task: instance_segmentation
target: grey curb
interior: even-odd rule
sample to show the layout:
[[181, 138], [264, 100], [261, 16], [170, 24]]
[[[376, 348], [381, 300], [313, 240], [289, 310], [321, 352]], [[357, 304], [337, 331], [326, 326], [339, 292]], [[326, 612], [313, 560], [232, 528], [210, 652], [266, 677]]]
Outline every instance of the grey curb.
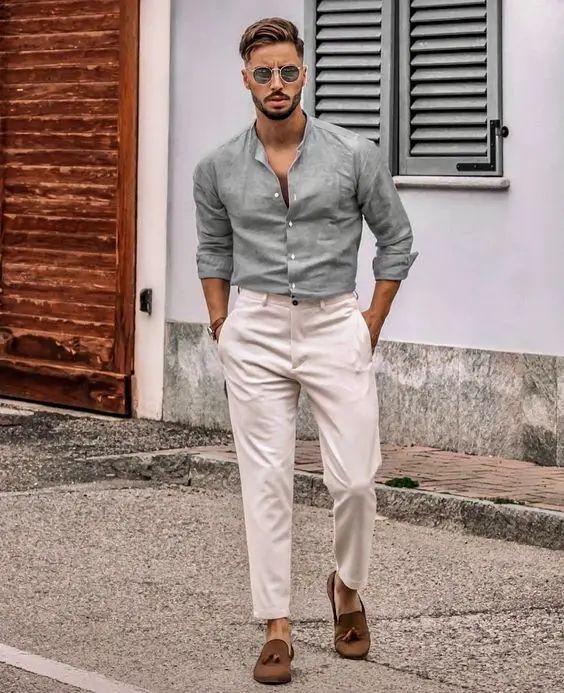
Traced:
[[[502, 539], [557, 550], [564, 550], [564, 513], [510, 504], [501, 505], [465, 497], [427, 491], [389, 487], [383, 484], [376, 484], [378, 513], [392, 519], [427, 526], [460, 531], [484, 537]], [[237, 461], [219, 456], [179, 449], [173, 450], [89, 458], [88, 462], [120, 478], [140, 479], [187, 484], [197, 488], [236, 492], [241, 491]], [[295, 471], [294, 498], [296, 503], [331, 509], [332, 501], [320, 475], [306, 472]]]

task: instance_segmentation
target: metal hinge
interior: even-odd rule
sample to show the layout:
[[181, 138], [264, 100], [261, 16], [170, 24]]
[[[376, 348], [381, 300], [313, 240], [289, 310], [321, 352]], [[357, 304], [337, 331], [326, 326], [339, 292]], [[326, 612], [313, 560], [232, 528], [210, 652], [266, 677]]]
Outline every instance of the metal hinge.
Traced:
[[507, 126], [501, 126], [500, 119], [492, 119], [489, 124], [489, 151], [490, 158], [488, 162], [480, 163], [475, 163], [461, 162], [456, 165], [457, 171], [495, 171], [497, 166], [497, 137], [507, 137], [509, 133]]

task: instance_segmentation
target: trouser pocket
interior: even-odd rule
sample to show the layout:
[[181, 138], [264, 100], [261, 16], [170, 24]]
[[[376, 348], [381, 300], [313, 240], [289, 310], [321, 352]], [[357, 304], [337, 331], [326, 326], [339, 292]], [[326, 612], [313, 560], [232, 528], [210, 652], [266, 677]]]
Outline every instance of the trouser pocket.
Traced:
[[361, 335], [363, 342], [366, 346], [366, 351], [369, 356], [371, 361], [373, 354], [372, 343], [372, 339], [368, 325], [360, 309], [357, 310], [358, 320], [360, 324]]

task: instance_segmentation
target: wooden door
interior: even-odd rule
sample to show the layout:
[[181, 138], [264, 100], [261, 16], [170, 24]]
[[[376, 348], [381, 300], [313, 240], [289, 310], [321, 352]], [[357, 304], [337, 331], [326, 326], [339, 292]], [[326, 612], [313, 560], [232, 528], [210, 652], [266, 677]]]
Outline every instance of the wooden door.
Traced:
[[138, 0], [0, 0], [0, 102], [1, 106], [0, 257], [0, 395], [125, 415], [130, 413], [130, 381], [133, 365], [135, 226], [138, 11]]

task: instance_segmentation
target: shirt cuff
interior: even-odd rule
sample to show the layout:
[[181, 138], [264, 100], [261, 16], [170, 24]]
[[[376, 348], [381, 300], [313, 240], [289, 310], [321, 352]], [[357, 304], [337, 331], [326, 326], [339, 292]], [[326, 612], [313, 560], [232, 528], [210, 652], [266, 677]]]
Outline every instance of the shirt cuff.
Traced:
[[204, 255], [197, 258], [198, 277], [201, 279], [208, 278], [220, 278], [230, 282], [233, 272], [233, 262], [232, 257], [221, 257], [216, 255], [204, 257]]
[[419, 253], [415, 252], [408, 254], [384, 253], [377, 254], [372, 263], [374, 276], [375, 280], [395, 280], [400, 281], [406, 279], [412, 265]]

